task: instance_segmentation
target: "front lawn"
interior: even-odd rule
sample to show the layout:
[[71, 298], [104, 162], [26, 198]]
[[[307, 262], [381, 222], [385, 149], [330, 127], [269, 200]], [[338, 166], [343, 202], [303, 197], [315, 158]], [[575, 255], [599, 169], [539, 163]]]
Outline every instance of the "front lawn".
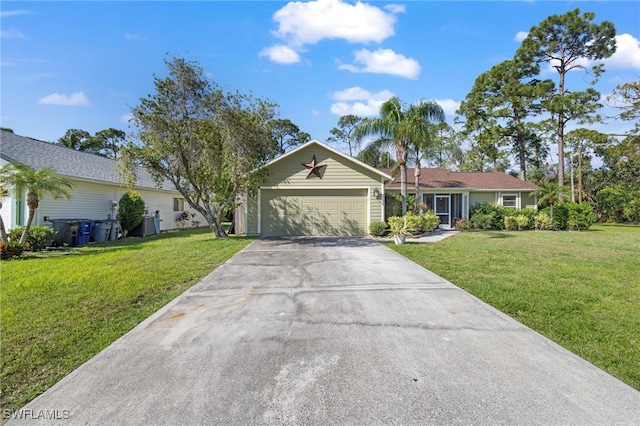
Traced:
[[575, 353], [640, 391], [640, 226], [595, 225], [587, 232], [562, 232], [540, 231], [521, 232], [491, 231], [464, 232], [436, 244], [408, 243], [400, 246], [390, 245], [395, 250]]
[[162, 234], [146, 238], [131, 238], [107, 243], [93, 244], [64, 253], [36, 254], [21, 260], [3, 261], [1, 265], [0, 322], [1, 351], [0, 356], [0, 410], [10, 410], [19, 408], [96, 354], [168, 302], [186, 290], [251, 242], [249, 238], [233, 237], [222, 240], [216, 239], [207, 227], [196, 230]]

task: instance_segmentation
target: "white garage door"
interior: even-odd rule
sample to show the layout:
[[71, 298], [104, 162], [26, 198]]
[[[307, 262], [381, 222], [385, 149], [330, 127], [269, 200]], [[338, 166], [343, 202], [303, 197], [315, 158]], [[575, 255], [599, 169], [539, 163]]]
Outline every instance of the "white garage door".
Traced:
[[337, 190], [261, 190], [261, 236], [363, 236], [367, 234], [367, 190], [363, 189]]

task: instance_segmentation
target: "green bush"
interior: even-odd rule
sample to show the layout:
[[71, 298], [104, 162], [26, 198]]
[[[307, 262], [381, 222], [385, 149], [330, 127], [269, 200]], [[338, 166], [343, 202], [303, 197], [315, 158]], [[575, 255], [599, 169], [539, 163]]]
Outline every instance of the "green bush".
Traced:
[[421, 215], [421, 224], [423, 232], [430, 232], [434, 230], [439, 226], [440, 222], [440, 218], [435, 214], [433, 210], [429, 210]]
[[399, 217], [401, 216], [393, 216], [388, 218], [388, 222], [390, 230], [390, 234], [393, 236], [397, 235], [400, 236], [407, 236], [411, 235], [415, 230], [409, 226], [408, 220], [407, 216]]
[[461, 231], [465, 231], [471, 229], [473, 225], [472, 224], [469, 220], [465, 219], [458, 219], [455, 224], [455, 229]]
[[374, 222], [369, 225], [369, 231], [371, 235], [379, 236], [383, 235], [387, 227], [387, 223], [382, 221], [378, 222]]
[[122, 196], [119, 201], [119, 206], [117, 218], [120, 221], [122, 230], [126, 233], [142, 222], [145, 209], [145, 203], [137, 192], [133, 191], [129, 191]]
[[508, 216], [504, 217], [504, 226], [506, 230], [510, 231], [514, 231], [519, 229], [518, 223], [516, 217], [514, 216]]
[[[484, 222], [482, 229], [504, 229], [504, 217], [510, 213], [509, 210], [517, 211], [517, 209], [505, 208], [494, 203], [485, 202], [476, 204], [471, 209], [471, 220], [475, 227], [479, 227], [474, 223], [473, 217], [477, 214], [486, 215], [490, 215], [491, 219], [491, 222], [489, 226]], [[486, 221], [486, 218], [482, 219]]]
[[471, 217], [471, 221], [474, 227], [480, 229], [495, 229], [494, 223], [495, 213], [491, 213], [487, 214], [483, 213], [476, 213]]
[[561, 202], [553, 204], [553, 225], [555, 229], [560, 230], [566, 230], [568, 226], [569, 214], [569, 202]]
[[553, 223], [551, 218], [547, 212], [548, 211], [541, 211], [536, 217], [537, 229], [542, 230], [551, 230], [553, 225]]
[[[40, 251], [53, 243], [55, 231], [52, 227], [37, 225], [35, 226], [31, 226], [25, 240], [25, 248], [34, 251]], [[12, 241], [19, 241], [24, 230], [24, 227], [19, 227], [11, 230], [9, 236]]]
[[518, 227], [519, 230], [528, 230], [532, 228], [532, 217], [529, 216], [524, 214], [522, 214], [515, 216], [515, 217]]
[[421, 215], [417, 215], [411, 212], [407, 212], [405, 216], [407, 220], [407, 224], [409, 228], [413, 230], [413, 232], [421, 233], [425, 230], [422, 227], [422, 219]]
[[25, 246], [19, 243], [19, 241], [14, 240], [3, 243], [0, 243], [0, 259], [4, 260], [8, 260], [13, 258], [17, 258], [21, 256], [24, 250]]
[[569, 208], [568, 229], [575, 230], [587, 230], [595, 222], [596, 216], [590, 204], [584, 202], [582, 203], [567, 203]]

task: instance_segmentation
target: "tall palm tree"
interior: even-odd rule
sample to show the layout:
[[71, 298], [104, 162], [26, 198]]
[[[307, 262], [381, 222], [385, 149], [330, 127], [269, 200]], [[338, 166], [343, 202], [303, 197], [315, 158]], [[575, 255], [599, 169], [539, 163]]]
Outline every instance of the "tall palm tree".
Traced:
[[[5, 242], [7, 241], [7, 235], [5, 226], [1, 214], [0, 216], [0, 242], [4, 243]], [[6, 189], [4, 187], [0, 186], [0, 209], [2, 208], [2, 204], [4, 200], [4, 198], [8, 193]]]
[[24, 244], [41, 197], [46, 194], [51, 195], [53, 199], [59, 199], [64, 196], [69, 200], [71, 196], [70, 192], [72, 185], [70, 181], [56, 174], [54, 169], [50, 167], [44, 167], [37, 170], [29, 166], [15, 162], [13, 162], [0, 169], [0, 185], [8, 187], [20, 188], [26, 191], [27, 195], [28, 216], [25, 228], [20, 239], [20, 243]]
[[[441, 107], [435, 102], [422, 100], [405, 109], [398, 97], [392, 97], [381, 105], [379, 118], [364, 118], [354, 131], [354, 137], [359, 140], [366, 136], [379, 135], [379, 139], [375, 140], [371, 145], [391, 146], [395, 149], [397, 162], [400, 168], [401, 182], [402, 215], [407, 214], [407, 161], [411, 147], [418, 144], [422, 146], [430, 140], [432, 132], [429, 124], [433, 122], [439, 123], [444, 121], [444, 113]], [[419, 161], [416, 166], [419, 168]]]

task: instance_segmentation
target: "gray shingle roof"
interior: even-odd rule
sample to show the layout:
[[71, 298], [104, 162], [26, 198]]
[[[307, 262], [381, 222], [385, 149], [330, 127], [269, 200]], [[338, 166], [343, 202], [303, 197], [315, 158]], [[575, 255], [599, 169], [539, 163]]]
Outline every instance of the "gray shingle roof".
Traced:
[[[78, 151], [50, 143], [0, 130], [0, 156], [7, 161], [15, 161], [38, 169], [49, 165], [59, 174], [71, 178], [77, 178], [119, 184], [119, 177], [113, 160], [93, 154]], [[151, 176], [145, 170], [139, 169], [136, 186], [143, 188], [158, 188]], [[162, 189], [169, 190], [175, 189], [167, 182], [163, 184]]]

